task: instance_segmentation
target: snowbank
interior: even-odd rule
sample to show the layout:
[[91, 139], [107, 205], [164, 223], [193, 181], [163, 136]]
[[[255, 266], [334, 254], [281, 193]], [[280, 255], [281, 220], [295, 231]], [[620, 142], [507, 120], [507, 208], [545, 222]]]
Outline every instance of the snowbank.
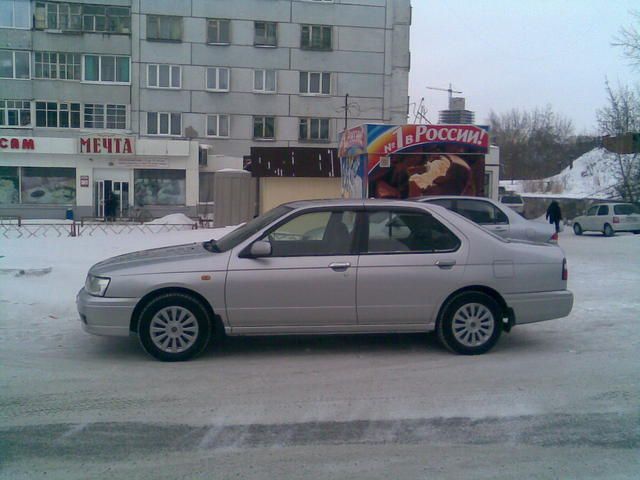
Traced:
[[153, 220], [145, 223], [145, 224], [150, 225], [191, 225], [197, 223], [185, 215], [181, 213], [175, 213], [177, 214], [172, 214], [159, 218]]

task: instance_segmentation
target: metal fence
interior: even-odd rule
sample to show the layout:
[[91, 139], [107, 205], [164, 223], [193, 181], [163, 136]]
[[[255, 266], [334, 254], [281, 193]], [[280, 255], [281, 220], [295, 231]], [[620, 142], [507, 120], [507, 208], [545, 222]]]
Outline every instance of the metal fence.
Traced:
[[118, 221], [114, 222], [109, 222], [83, 219], [79, 222], [73, 221], [62, 223], [30, 222], [16, 217], [11, 218], [3, 217], [0, 220], [0, 236], [7, 239], [26, 238], [50, 238], [111, 235], [120, 235], [136, 233], [145, 234], [153, 234], [167, 232], [193, 230], [200, 228], [210, 228], [209, 221], [197, 222], [190, 224], [160, 224], [125, 222]]

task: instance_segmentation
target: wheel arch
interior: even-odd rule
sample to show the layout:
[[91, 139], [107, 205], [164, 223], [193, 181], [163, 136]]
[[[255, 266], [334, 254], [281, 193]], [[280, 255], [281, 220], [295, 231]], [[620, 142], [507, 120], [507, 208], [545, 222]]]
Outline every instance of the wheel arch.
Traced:
[[218, 335], [221, 331], [224, 335], [224, 329], [222, 321], [219, 315], [216, 314], [210, 303], [204, 296], [193, 290], [183, 287], [164, 287], [148, 293], [139, 300], [134, 309], [131, 316], [129, 330], [132, 332], [137, 333], [140, 314], [151, 300], [161, 295], [175, 293], [179, 293], [189, 295], [201, 302], [206, 309], [213, 327]]
[[502, 296], [493, 288], [482, 285], [471, 285], [459, 289], [450, 294], [441, 305], [436, 318], [436, 327], [441, 320], [446, 310], [450, 304], [455, 298], [464, 293], [473, 292], [484, 293], [496, 301], [500, 307], [502, 311], [503, 318], [509, 315], [508, 306]]

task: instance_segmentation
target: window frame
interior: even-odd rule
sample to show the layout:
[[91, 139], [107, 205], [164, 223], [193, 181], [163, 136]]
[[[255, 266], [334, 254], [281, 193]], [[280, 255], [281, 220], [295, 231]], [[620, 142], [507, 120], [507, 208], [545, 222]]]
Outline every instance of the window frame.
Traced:
[[[27, 50], [0, 49], [0, 51], [11, 52], [12, 72], [12, 77], [0, 77], [0, 80], [11, 80], [28, 81], [32, 79], [31, 51]], [[27, 54], [28, 73], [28, 77], [16, 77], [17, 65], [16, 58], [16, 54]]]
[[[81, 129], [83, 125], [83, 104], [80, 102], [61, 102], [41, 100], [35, 100], [33, 103], [33, 108], [35, 121], [32, 125], [36, 128], [48, 128], [76, 130]], [[48, 115], [51, 110], [49, 108], [49, 104], [56, 104], [56, 125], [54, 126], [48, 125]], [[78, 106], [77, 115], [78, 113], [78, 126], [73, 126], [72, 123], [73, 106], [77, 106]], [[38, 111], [44, 111], [45, 119], [45, 125], [38, 125]], [[68, 117], [68, 126], [61, 126], [61, 119], [64, 115], [65, 112]], [[38, 103], [46, 105], [44, 110], [38, 108]], [[68, 110], [62, 110], [60, 105], [66, 105]]]
[[[331, 141], [331, 118], [327, 117], [301, 117], [299, 120], [299, 124], [298, 131], [299, 141], [308, 142], [323, 143], [327, 143]], [[316, 138], [311, 135], [313, 130], [313, 123], [314, 121], [318, 122], [318, 137]], [[305, 137], [301, 136], [302, 124], [305, 120], [307, 123], [306, 129], [307, 131], [307, 136]], [[326, 126], [327, 136], [326, 138], [321, 137], [320, 135], [322, 131], [322, 122], [326, 122]]]
[[[183, 137], [183, 131], [182, 112], [175, 112], [159, 111], [155, 112], [147, 111], [146, 114], [146, 135], [150, 136], [169, 137]], [[156, 115], [156, 133], [149, 133], [149, 116], [154, 114]], [[167, 115], [167, 119], [168, 133], [160, 133], [161, 119], [161, 115]], [[180, 134], [172, 133], [173, 128], [173, 120], [176, 114], [180, 120]]]
[[[115, 131], [122, 131], [130, 129], [130, 110], [129, 105], [125, 104], [103, 103], [82, 103], [82, 128], [90, 130]], [[114, 127], [108, 127], [109, 115], [109, 107], [124, 107], [125, 120], [125, 124], [124, 128]], [[92, 107], [101, 106], [102, 108], [102, 113], [103, 121], [102, 119], [103, 127], [87, 126], [87, 122], [86, 117], [87, 117], [86, 110], [88, 106], [94, 106]], [[99, 115], [94, 113], [93, 116], [97, 116]]]
[[[317, 24], [301, 24], [300, 27], [300, 49], [304, 50], [325, 51], [333, 51], [333, 28], [331, 25]], [[320, 40], [319, 45], [315, 45], [313, 41], [314, 40], [313, 29], [320, 29], [320, 34], [319, 38]], [[329, 33], [329, 46], [324, 46], [324, 40], [327, 30]], [[305, 29], [307, 29], [307, 34], [305, 34]]]
[[[163, 64], [151, 63], [147, 65], [147, 88], [154, 89], [163, 89], [180, 90], [182, 87], [182, 66], [173, 64]], [[160, 66], [167, 66], [169, 69], [169, 86], [160, 86]], [[150, 71], [152, 66], [156, 67], [156, 85], [154, 86], [150, 84], [151, 75]], [[174, 68], [178, 70], [178, 86], [171, 86], [173, 77], [173, 72]]]
[[[4, 118], [4, 123], [0, 123], [0, 128], [20, 129], [25, 128], [33, 128], [34, 116], [34, 104], [31, 100], [25, 99], [0, 99], [0, 119]], [[9, 122], [9, 111], [15, 111], [17, 116], [18, 121], [18, 125], [11, 125]], [[28, 109], [8, 106], [8, 102], [20, 102], [28, 104]], [[28, 110], [29, 119], [29, 123], [24, 125], [19, 124], [22, 117], [22, 112], [24, 112]]]
[[[231, 74], [231, 67], [207, 66], [205, 71], [205, 89], [210, 92], [230, 92]], [[219, 88], [220, 82], [220, 72], [226, 69], [227, 75], [227, 88]], [[210, 88], [209, 85], [210, 71], [215, 70], [215, 88]]]
[[[277, 75], [278, 71], [275, 69], [253, 69], [253, 92], [263, 94], [273, 94], [277, 93], [278, 81]], [[273, 72], [274, 80], [274, 90], [267, 90], [267, 72]], [[262, 89], [256, 89], [256, 78], [258, 72], [262, 72]]]
[[[276, 48], [278, 45], [278, 22], [266, 21], [259, 20], [261, 21], [254, 21], [254, 46], [261, 48]], [[264, 30], [265, 34], [263, 39], [259, 39], [257, 29], [258, 31], [258, 24], [264, 24]], [[269, 27], [273, 27], [274, 31], [274, 42], [272, 43], [268, 42], [269, 37], [268, 30], [269, 32]]]
[[[276, 117], [267, 115], [254, 115], [252, 118], [252, 139], [260, 141], [272, 141], [276, 140], [277, 136], [276, 129]], [[273, 122], [273, 136], [267, 136], [265, 135], [267, 128], [267, 120], [272, 118]], [[258, 119], [262, 119], [261, 123], [263, 136], [256, 136], [256, 122]]]
[[[184, 34], [183, 16], [167, 15], [147, 14], [145, 38], [148, 41], [182, 43]], [[162, 18], [169, 19], [173, 19], [173, 21], [178, 21], [179, 25], [179, 38], [163, 37], [161, 35]], [[157, 36], [153, 37], [149, 36], [150, 29], [149, 26], [152, 19], [156, 20], [157, 26], [156, 24]]]
[[[34, 51], [34, 79], [69, 81], [82, 81], [83, 56], [81, 53], [49, 51]], [[61, 66], [63, 66], [66, 74], [66, 78], [61, 78]], [[55, 65], [56, 77], [52, 77], [50, 73], [54, 69], [51, 67]], [[49, 72], [49, 76], [44, 76], [45, 65]], [[71, 70], [74, 74], [71, 79], [68, 77]], [[65, 61], [61, 62], [61, 55], [65, 55]], [[40, 65], [41, 75], [38, 77], [38, 67]], [[55, 63], [51, 61], [51, 57], [55, 55]], [[46, 55], [48, 57], [46, 61], [42, 58]], [[40, 61], [37, 60], [40, 55]], [[74, 77], [77, 72], [77, 78]], [[73, 62], [77, 59], [77, 63]]]
[[[31, 1], [27, 0], [9, 0], [10, 3], [3, 3], [7, 6], [11, 5], [11, 25], [0, 25], [0, 28], [9, 29], [13, 29], [30, 30], [32, 27], [32, 14]], [[26, 6], [27, 10], [26, 17], [30, 20], [26, 26], [16, 26], [16, 8], [19, 3], [22, 6]]]
[[[216, 45], [225, 46], [231, 44], [231, 20], [226, 18], [207, 18], [206, 31], [206, 41], [207, 45]], [[227, 23], [227, 35], [228, 37], [225, 42], [220, 40], [222, 30], [220, 27], [221, 23]], [[216, 41], [212, 41], [210, 37], [210, 26], [212, 23], [216, 23], [217, 37]]]
[[[216, 114], [207, 114], [206, 125], [206, 136], [209, 138], [218, 138], [225, 139], [230, 138], [230, 115], [223, 113]], [[221, 117], [226, 117], [226, 125], [227, 135], [220, 135], [219, 133], [220, 131]], [[209, 134], [209, 126], [211, 121], [214, 116], [215, 118], [216, 126], [216, 130], [217, 134], [213, 135]]]
[[[82, 54], [82, 74], [81, 83], [94, 84], [123, 85], [131, 85], [131, 56], [119, 55], [89, 54]], [[98, 57], [98, 80], [86, 80], [86, 59], [89, 57]], [[114, 81], [106, 80], [102, 80], [102, 75], [104, 70], [103, 65], [103, 58], [114, 58]], [[128, 73], [128, 81], [125, 82], [117, 80], [118, 66], [118, 59], [121, 59], [125, 57], [128, 61], [128, 65], [127, 69]]]
[[[299, 94], [305, 96], [331, 96], [332, 76], [331, 72], [315, 71], [299, 71]], [[312, 75], [319, 75], [318, 85], [319, 87], [318, 92], [311, 92], [312, 79]], [[306, 74], [306, 91], [302, 91], [301, 87], [303, 82], [302, 79]], [[324, 80], [327, 76], [329, 84], [327, 93], [324, 92], [325, 80]]]

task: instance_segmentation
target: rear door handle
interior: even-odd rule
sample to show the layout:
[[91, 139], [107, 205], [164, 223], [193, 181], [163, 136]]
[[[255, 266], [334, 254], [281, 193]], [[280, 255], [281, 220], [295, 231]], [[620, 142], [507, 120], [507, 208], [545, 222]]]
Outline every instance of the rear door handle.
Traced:
[[456, 263], [456, 261], [454, 260], [439, 260], [435, 262], [435, 265], [442, 269], [449, 269], [453, 267]]
[[343, 271], [347, 269], [351, 266], [351, 262], [335, 262], [330, 264], [329, 263], [329, 268], [333, 269], [335, 271]]

